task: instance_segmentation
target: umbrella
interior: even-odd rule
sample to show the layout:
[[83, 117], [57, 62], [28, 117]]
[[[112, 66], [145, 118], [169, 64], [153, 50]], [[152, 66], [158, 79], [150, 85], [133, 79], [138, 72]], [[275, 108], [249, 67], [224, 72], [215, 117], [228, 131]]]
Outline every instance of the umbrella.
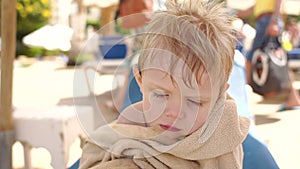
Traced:
[[40, 47], [50, 50], [58, 49], [63, 51], [67, 51], [70, 50], [71, 46], [71, 41], [70, 43], [73, 33], [73, 29], [68, 26], [58, 24], [56, 25], [48, 25], [44, 26], [37, 30], [27, 35], [23, 38], [23, 43], [29, 46]]

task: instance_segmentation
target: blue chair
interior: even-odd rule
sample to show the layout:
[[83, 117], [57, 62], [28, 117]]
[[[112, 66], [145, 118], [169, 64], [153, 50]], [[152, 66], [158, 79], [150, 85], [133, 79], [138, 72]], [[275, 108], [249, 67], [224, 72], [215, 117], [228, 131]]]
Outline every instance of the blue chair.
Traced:
[[291, 68], [293, 70], [299, 70], [300, 68], [300, 47], [296, 48], [295, 48], [290, 51], [287, 52], [288, 59], [289, 63], [289, 68]]
[[292, 60], [300, 60], [300, 48], [296, 48], [292, 49], [292, 50], [287, 52], [288, 58]]
[[80, 159], [78, 159], [72, 166], [67, 169], [78, 169], [80, 164]]
[[248, 99], [245, 86], [246, 86], [246, 81], [245, 75], [246, 75], [244, 66], [245, 60], [244, 56], [238, 51], [236, 50], [234, 61], [234, 66], [231, 74], [229, 80], [230, 88], [229, 86], [228, 92], [236, 101], [239, 115], [247, 117], [252, 121], [250, 128], [249, 133], [243, 143], [244, 156], [243, 167], [245, 169], [277, 169], [279, 168], [276, 162], [264, 142], [259, 135], [256, 130], [254, 123], [254, 118], [249, 110], [248, 103]]
[[102, 56], [103, 56], [104, 59], [123, 59], [126, 57], [127, 51], [127, 46], [124, 41], [124, 38], [121, 36], [110, 36], [106, 37], [101, 37], [100, 40], [99, 48]]

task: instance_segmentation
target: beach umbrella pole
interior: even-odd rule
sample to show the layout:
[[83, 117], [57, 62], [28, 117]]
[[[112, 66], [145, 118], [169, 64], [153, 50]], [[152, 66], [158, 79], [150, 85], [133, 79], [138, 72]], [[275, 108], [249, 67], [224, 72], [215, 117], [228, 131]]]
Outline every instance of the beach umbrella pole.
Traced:
[[9, 169], [13, 168], [12, 165], [12, 146], [14, 142], [14, 129], [12, 111], [12, 104], [13, 70], [13, 65], [15, 56], [16, 46], [16, 0], [2, 0], [1, 5], [1, 40], [2, 38], [1, 46], [1, 76], [0, 83], [1, 81], [0, 94], [1, 94], [0, 101], [0, 169]]

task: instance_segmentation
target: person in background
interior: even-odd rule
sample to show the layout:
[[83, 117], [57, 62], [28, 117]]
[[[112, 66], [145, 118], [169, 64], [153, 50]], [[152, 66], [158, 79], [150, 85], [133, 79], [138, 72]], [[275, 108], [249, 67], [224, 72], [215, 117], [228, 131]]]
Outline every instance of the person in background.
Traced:
[[[255, 26], [256, 34], [252, 46], [250, 50], [246, 55], [246, 61], [245, 65], [246, 71], [247, 82], [249, 85], [251, 81], [252, 63], [252, 59], [254, 51], [262, 46], [266, 36], [271, 36], [276, 37], [280, 36], [283, 31], [284, 25], [281, 15], [280, 11], [282, 0], [257, 0], [255, 4], [247, 9], [239, 12], [235, 15], [242, 19], [249, 17], [253, 13], [255, 17]], [[297, 91], [293, 86], [292, 83], [294, 80], [294, 76], [292, 72], [289, 72], [291, 81], [291, 83], [288, 87], [289, 91], [286, 102], [280, 106], [278, 111], [281, 111], [294, 109], [298, 109], [300, 105], [300, 97]]]
[[286, 42], [287, 42], [286, 48], [284, 48], [288, 51], [289, 51], [295, 48], [299, 48], [300, 43], [299, 45], [300, 36], [299, 32], [300, 32], [297, 24], [297, 20], [294, 18], [288, 18], [286, 23], [285, 26], [285, 31], [283, 32], [282, 39], [283, 43]]

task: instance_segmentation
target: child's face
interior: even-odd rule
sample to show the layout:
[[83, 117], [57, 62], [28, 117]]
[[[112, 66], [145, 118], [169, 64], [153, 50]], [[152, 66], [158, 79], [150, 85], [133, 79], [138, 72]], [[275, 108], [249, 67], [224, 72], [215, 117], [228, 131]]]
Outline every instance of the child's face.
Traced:
[[[165, 134], [172, 139], [176, 139], [181, 138], [190, 134], [201, 127], [205, 122], [208, 116], [211, 99], [211, 83], [207, 72], [203, 72], [201, 80], [201, 87], [194, 79], [191, 86], [187, 86], [182, 77], [182, 65], [178, 64], [175, 69], [174, 73], [171, 74], [172, 80], [170, 75], [163, 66], [158, 68], [150, 68], [143, 71], [141, 77], [137, 78], [143, 94], [143, 110], [146, 122], [150, 126], [157, 126], [166, 131]], [[160, 60], [160, 62], [164, 62], [164, 60]]]

